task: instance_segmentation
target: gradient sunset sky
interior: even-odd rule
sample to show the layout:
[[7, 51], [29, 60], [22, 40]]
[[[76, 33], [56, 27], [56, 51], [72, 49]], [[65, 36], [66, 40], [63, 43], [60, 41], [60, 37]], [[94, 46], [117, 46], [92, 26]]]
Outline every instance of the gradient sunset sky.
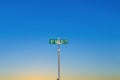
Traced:
[[57, 46], [49, 44], [49, 39], [57, 38], [59, 37], [63, 39], [68, 39], [69, 41], [67, 45], [61, 45], [61, 74], [62, 80], [120, 80], [120, 0], [4, 0], [0, 2], [0, 80], [57, 80]]

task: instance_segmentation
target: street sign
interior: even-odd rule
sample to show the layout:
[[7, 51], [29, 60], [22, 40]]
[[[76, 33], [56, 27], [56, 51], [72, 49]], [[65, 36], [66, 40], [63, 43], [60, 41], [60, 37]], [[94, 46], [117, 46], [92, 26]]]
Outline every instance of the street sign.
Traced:
[[68, 44], [68, 40], [66, 39], [50, 39], [49, 42], [51, 44]]

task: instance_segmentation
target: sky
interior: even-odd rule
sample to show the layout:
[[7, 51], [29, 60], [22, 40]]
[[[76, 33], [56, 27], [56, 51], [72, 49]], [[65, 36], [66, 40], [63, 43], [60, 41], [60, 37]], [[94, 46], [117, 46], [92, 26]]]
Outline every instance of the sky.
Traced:
[[78, 80], [82, 79], [83, 80], [119, 80], [120, 78], [120, 39], [120, 4], [119, 6], [120, 1], [116, 0], [59, 0], [5, 0], [0, 2], [0, 80], [48, 80], [57, 79], [57, 46], [55, 45], [49, 44], [49, 39], [55, 39], [59, 38], [68, 40], [68, 44], [64, 45], [61, 45], [61, 76], [62, 80], [74, 80], [72, 79]]

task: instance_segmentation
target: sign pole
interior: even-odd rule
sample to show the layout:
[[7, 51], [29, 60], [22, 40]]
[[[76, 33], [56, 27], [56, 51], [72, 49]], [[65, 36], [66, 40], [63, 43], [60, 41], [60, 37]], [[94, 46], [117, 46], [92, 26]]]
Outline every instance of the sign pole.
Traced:
[[60, 80], [60, 44], [58, 44], [58, 80]]

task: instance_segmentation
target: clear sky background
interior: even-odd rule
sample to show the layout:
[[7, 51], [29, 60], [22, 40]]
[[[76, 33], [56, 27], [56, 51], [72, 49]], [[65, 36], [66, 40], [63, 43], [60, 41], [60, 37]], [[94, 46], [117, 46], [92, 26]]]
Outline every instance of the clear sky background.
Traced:
[[61, 75], [64, 80], [81, 80], [79, 79], [86, 80], [105, 80], [109, 79], [114, 80], [120, 79], [120, 21], [120, 1], [116, 0], [59, 0], [4, 0], [0, 2], [0, 80], [51, 80], [57, 80], [57, 45], [49, 45], [49, 39], [54, 38], [58, 38], [58, 37], [69, 40], [69, 44], [65, 45], [61, 45]]

